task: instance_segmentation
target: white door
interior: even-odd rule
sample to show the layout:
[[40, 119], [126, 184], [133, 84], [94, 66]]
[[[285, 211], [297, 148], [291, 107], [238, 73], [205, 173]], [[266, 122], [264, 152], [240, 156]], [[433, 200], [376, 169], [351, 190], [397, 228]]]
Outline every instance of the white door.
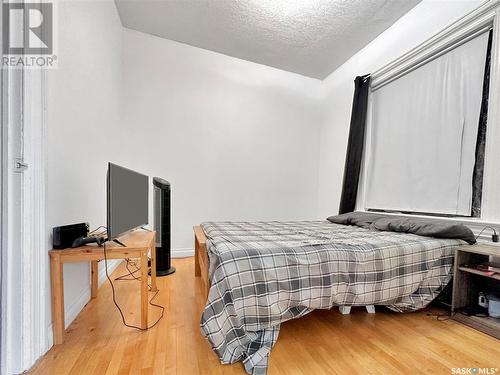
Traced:
[[2, 287], [1, 298], [2, 302], [1, 327], [1, 355], [2, 373], [12, 373], [20, 370], [16, 364], [22, 363], [22, 350], [18, 349], [22, 347], [22, 301], [23, 295], [16, 286], [21, 286], [23, 275], [21, 251], [22, 245], [22, 224], [23, 158], [23, 87], [23, 70], [2, 70], [2, 88], [1, 92], [2, 98], [1, 114], [2, 122], [1, 142], [2, 168], [2, 180], [1, 247], [1, 271]]
[[[45, 159], [43, 153], [43, 148], [45, 129], [45, 108], [46, 72], [39, 70], [8, 69], [3, 67], [0, 71], [1, 99], [0, 113], [1, 127], [0, 158], [1, 162], [0, 269], [0, 299], [1, 303], [0, 318], [0, 374], [14, 374], [21, 373], [33, 365], [34, 361], [47, 350], [50, 343], [47, 331], [45, 312], [48, 239], [45, 226]], [[0, 22], [2, 18], [2, 4], [6, 0], [0, 0]], [[0, 58], [3, 51], [0, 37]]]

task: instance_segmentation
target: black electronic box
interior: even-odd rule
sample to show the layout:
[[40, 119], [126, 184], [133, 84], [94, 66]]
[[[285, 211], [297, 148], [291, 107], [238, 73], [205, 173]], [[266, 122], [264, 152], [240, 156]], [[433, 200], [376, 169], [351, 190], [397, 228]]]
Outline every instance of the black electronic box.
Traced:
[[55, 227], [53, 229], [53, 249], [62, 249], [72, 247], [74, 241], [81, 237], [87, 237], [89, 233], [89, 223], [77, 223], [79, 224], [74, 224]]

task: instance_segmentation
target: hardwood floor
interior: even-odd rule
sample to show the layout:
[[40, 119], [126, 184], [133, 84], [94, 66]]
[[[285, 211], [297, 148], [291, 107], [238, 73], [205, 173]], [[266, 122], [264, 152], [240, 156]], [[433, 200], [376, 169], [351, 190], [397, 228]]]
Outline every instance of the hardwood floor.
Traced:
[[[336, 311], [316, 311], [302, 318], [284, 323], [277, 343], [271, 355], [269, 375], [312, 374], [452, 374], [452, 368], [500, 368], [500, 341], [451, 320], [440, 321], [424, 312], [401, 314], [380, 311], [373, 315], [368, 314], [362, 309], [354, 309], [350, 316], [343, 316]], [[173, 260], [177, 271], [174, 275], [158, 278], [159, 293], [156, 302], [166, 306], [164, 319], [150, 331], [141, 332], [124, 327], [112, 302], [109, 284], [104, 284], [99, 291], [99, 297], [88, 304], [69, 328], [64, 344], [53, 348], [29, 371], [33, 374], [245, 374], [242, 364], [221, 365], [199, 330], [199, 320], [204, 304], [201, 287], [194, 277], [194, 258]], [[139, 281], [119, 281], [115, 282], [118, 299], [128, 321], [136, 324], [140, 323]], [[154, 322], [159, 314], [158, 309], [150, 306], [150, 319]], [[123, 265], [114, 273], [114, 277], [124, 273]]]

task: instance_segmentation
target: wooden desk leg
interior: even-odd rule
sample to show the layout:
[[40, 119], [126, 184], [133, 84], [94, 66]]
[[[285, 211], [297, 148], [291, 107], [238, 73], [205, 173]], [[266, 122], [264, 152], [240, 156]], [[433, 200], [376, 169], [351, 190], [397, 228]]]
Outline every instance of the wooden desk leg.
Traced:
[[51, 287], [52, 314], [53, 334], [53, 341], [55, 345], [62, 344], [64, 336], [64, 296], [63, 273], [63, 265], [59, 256], [51, 256], [50, 261], [51, 275], [50, 273]]
[[153, 239], [151, 250], [151, 279], [152, 291], [155, 292], [157, 291], [156, 269], [156, 247], [155, 236]]
[[97, 297], [98, 287], [98, 261], [91, 261], [91, 298], [95, 298]]
[[148, 251], [146, 250], [141, 253], [141, 328], [146, 329], [148, 325]]

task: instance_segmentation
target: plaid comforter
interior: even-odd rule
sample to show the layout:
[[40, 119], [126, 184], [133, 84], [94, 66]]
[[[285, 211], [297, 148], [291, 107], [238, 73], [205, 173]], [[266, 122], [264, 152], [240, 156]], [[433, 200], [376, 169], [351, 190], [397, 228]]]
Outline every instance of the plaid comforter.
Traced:
[[207, 247], [210, 262], [209, 275], [211, 286], [201, 322], [202, 330], [223, 364], [242, 361], [248, 374], [265, 374], [271, 349], [278, 337], [281, 322], [300, 317], [316, 309], [329, 309], [337, 305], [385, 305], [393, 310], [402, 312], [420, 309], [430, 303], [450, 280], [455, 246], [467, 245], [464, 241], [423, 237], [411, 234], [373, 231], [357, 227], [334, 224], [327, 221], [309, 221], [305, 222], [208, 222], [201, 224], [207, 238]]

